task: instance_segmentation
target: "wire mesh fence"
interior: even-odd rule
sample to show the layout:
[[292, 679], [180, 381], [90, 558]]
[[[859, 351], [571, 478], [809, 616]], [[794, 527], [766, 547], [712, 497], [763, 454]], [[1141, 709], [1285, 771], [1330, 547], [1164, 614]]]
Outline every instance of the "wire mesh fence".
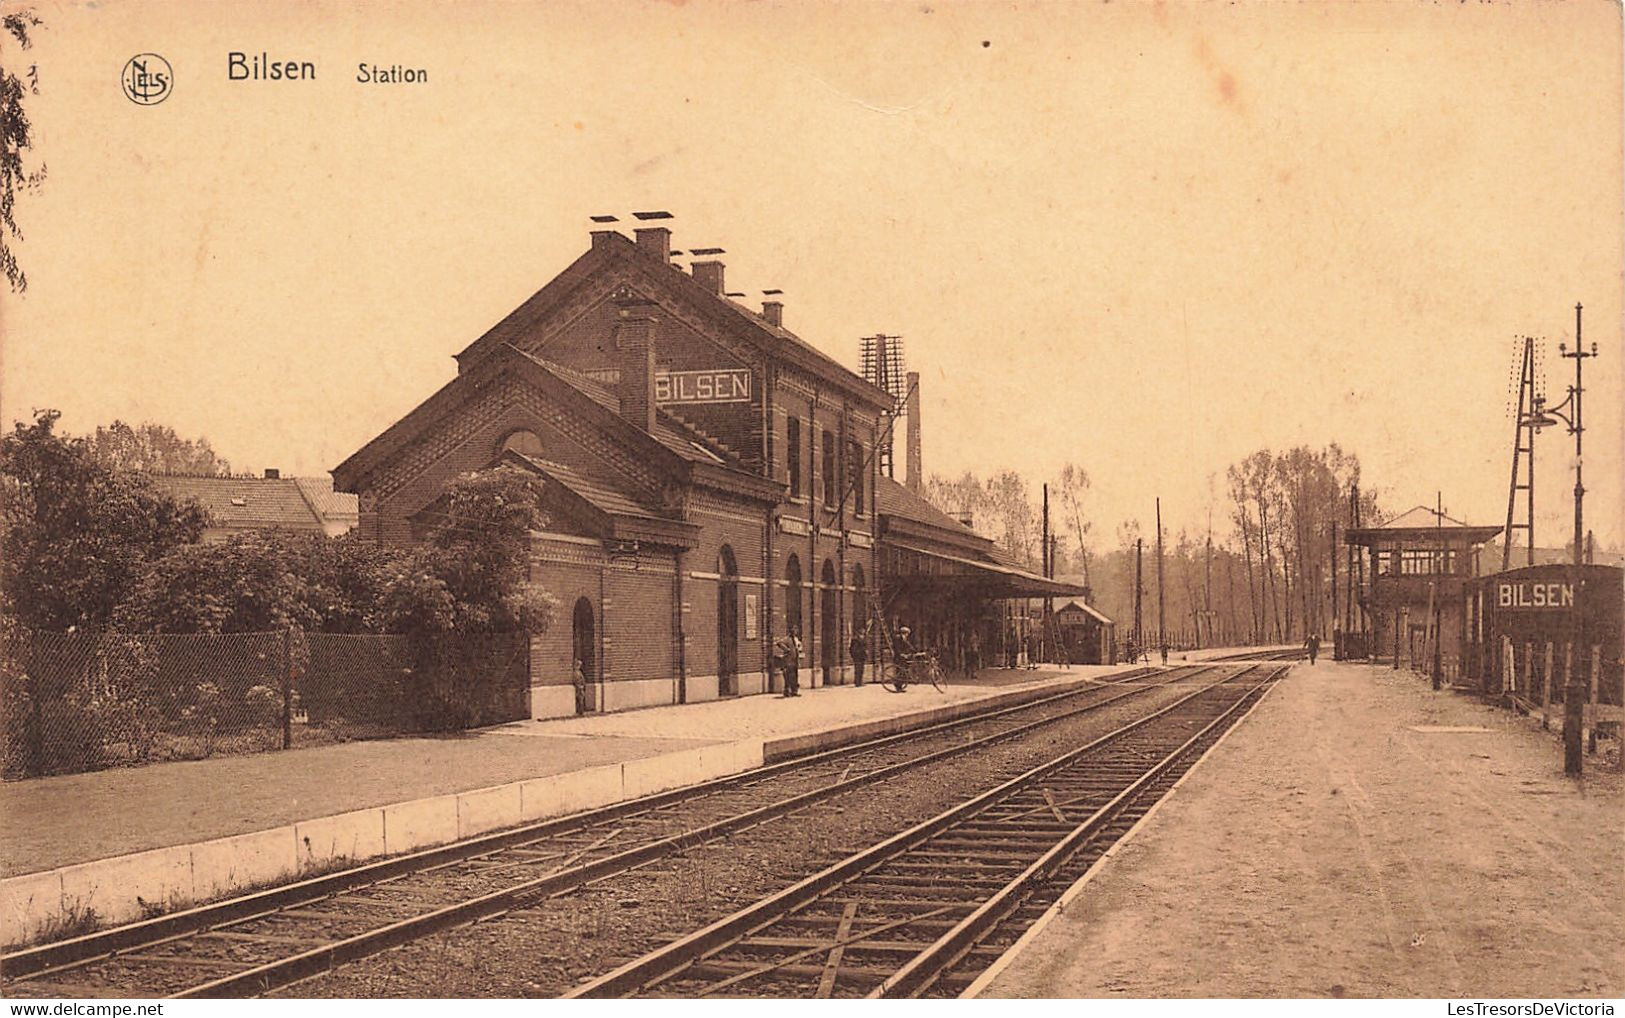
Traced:
[[198, 634], [124, 634], [12, 632], [0, 639], [0, 768], [7, 779], [76, 772], [165, 760], [193, 759], [418, 732], [452, 730], [518, 719], [528, 715], [529, 641], [526, 633], [459, 635], [427, 641], [404, 636], [307, 633], [296, 630], [268, 633]]

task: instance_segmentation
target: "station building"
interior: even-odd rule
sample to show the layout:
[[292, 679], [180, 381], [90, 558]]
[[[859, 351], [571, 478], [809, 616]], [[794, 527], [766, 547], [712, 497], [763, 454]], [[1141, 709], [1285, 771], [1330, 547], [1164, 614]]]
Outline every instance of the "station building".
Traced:
[[503, 461], [542, 479], [548, 528], [532, 536], [532, 578], [559, 600], [553, 625], [532, 640], [531, 711], [535, 718], [703, 700], [772, 690], [768, 661], [774, 639], [791, 632], [802, 639], [802, 685], [852, 682], [851, 637], [865, 632], [877, 660], [876, 612], [917, 627], [916, 645], [969, 646], [969, 622], [995, 613], [991, 598], [1073, 591], [999, 561], [988, 541], [880, 473], [875, 450], [890, 435], [886, 420], [894, 399], [785, 329], [780, 301], [749, 308], [727, 296], [721, 261], [699, 261], [687, 273], [673, 263], [667, 228], [593, 232], [590, 247], [560, 274], [456, 356], [457, 377], [333, 470], [337, 489], [358, 495], [359, 534], [384, 543], [406, 543], [424, 536], [450, 479]]

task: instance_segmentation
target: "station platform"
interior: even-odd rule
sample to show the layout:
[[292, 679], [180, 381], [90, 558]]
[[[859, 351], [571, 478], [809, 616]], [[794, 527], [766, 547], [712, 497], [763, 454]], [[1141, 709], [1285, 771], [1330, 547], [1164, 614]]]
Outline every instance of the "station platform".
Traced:
[[1001, 705], [1019, 703], [1071, 685], [1083, 685], [1131, 667], [1122, 665], [985, 671], [950, 679], [941, 692], [924, 685], [897, 694], [877, 685], [805, 688], [796, 699], [765, 695], [544, 721], [528, 721], [439, 737], [406, 737], [0, 783], [0, 942], [12, 945], [77, 922], [115, 923], [362, 861], [405, 853], [517, 824], [601, 806]]
[[1625, 994], [1625, 920], [1619, 877], [1625, 866], [1625, 779], [1592, 756], [1583, 780], [1564, 778], [1559, 737], [1531, 722], [1388, 668], [1325, 661], [1299, 664], [1138, 827], [1087, 874], [971, 992], [984, 997], [1210, 998], [1247, 997], [1525, 999], [1610, 996]]

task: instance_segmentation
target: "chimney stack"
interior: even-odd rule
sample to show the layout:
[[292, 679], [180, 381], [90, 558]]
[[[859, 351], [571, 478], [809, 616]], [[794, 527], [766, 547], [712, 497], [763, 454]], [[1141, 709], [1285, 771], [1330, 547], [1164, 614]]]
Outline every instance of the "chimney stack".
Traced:
[[921, 452], [921, 434], [919, 372], [908, 372], [906, 376], [907, 384], [906, 412], [907, 416], [905, 486], [917, 495], [923, 492]]
[[671, 230], [664, 227], [643, 227], [634, 230], [637, 247], [653, 256], [663, 263], [669, 262], [671, 256], [670, 251]]
[[777, 327], [782, 327], [783, 301], [764, 301], [762, 305], [763, 316], [770, 325]]
[[694, 279], [719, 296], [725, 293], [724, 280], [724, 265], [721, 261], [713, 260], [692, 263], [692, 272]]
[[654, 343], [655, 305], [644, 300], [632, 300], [618, 303], [614, 340], [620, 374], [619, 384], [620, 408], [621, 415], [645, 432], [652, 432], [655, 424], [656, 406], [654, 390], [655, 358]]
[[278, 468], [264, 468], [264, 479], [280, 479], [280, 472]]

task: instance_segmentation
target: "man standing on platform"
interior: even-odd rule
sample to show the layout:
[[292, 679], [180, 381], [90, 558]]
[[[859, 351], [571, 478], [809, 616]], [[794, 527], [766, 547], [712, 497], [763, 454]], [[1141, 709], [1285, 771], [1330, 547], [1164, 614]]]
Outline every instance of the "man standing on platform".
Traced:
[[854, 633], [849, 646], [849, 653], [854, 666], [854, 685], [859, 686], [863, 685], [864, 674], [867, 657], [867, 647], [864, 637], [864, 631]]
[[799, 668], [802, 645], [797, 631], [792, 630], [789, 635], [789, 641], [787, 659], [785, 669], [785, 690], [784, 695], [788, 697], [799, 696]]

